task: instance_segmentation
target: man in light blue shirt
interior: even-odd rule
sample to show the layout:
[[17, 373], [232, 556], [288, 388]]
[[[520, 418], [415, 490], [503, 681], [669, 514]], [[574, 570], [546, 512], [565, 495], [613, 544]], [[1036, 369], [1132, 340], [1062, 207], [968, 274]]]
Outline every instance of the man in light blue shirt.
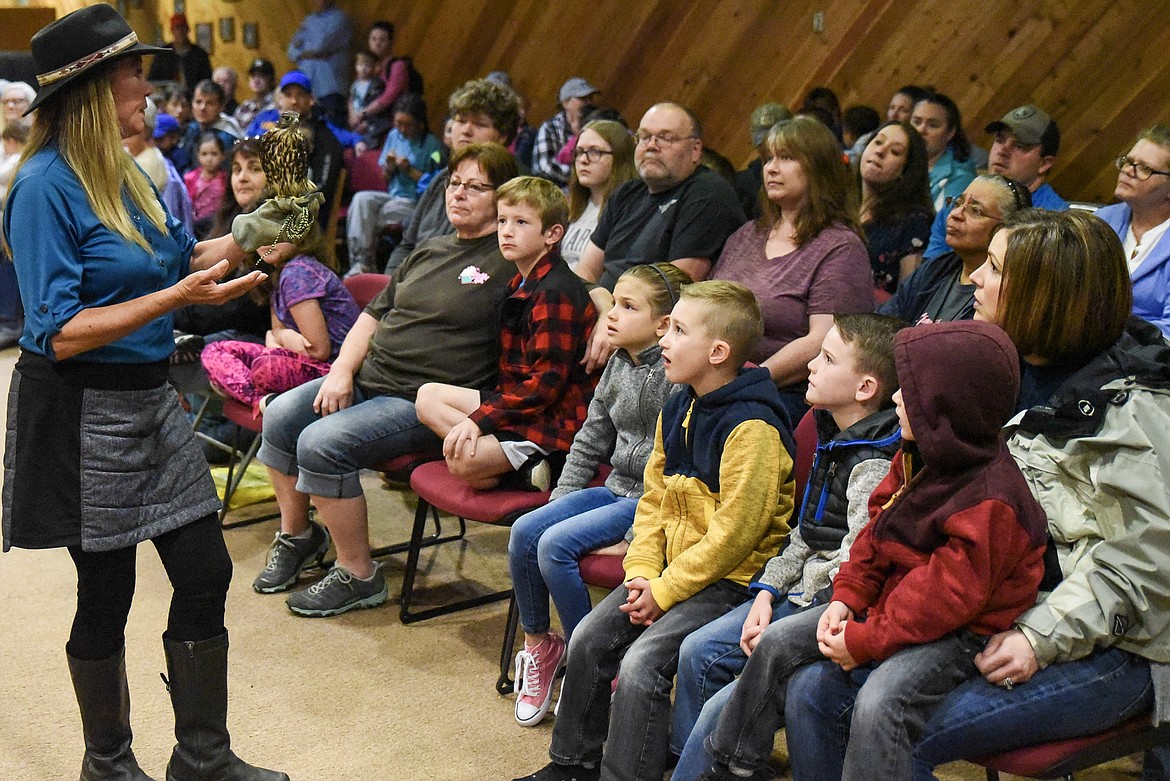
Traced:
[[311, 81], [316, 104], [332, 123], [341, 127], [346, 124], [346, 95], [348, 91], [348, 82], [352, 29], [350, 21], [344, 12], [337, 8], [333, 0], [313, 0], [313, 10], [302, 20], [287, 49], [287, 55]]
[[[1008, 178], [1030, 189], [1033, 207], [1056, 211], [1068, 210], [1068, 204], [1046, 181], [1060, 147], [1060, 134], [1056, 123], [1046, 112], [1032, 104], [1026, 104], [1011, 111], [1000, 120], [989, 124], [985, 130], [995, 136], [989, 156], [988, 171]], [[945, 239], [946, 221], [951, 209], [945, 206], [938, 214], [932, 226], [931, 238], [923, 258], [928, 260], [951, 251]]]

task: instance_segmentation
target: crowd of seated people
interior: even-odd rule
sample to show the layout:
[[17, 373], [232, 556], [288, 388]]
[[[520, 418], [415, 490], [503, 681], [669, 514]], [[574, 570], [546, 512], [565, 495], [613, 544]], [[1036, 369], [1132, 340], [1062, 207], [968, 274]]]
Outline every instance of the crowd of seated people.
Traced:
[[[400, 454], [429, 453], [475, 489], [552, 490], [552, 502], [515, 523], [508, 552], [525, 643], [516, 660], [515, 721], [528, 728], [549, 717], [559, 676], [564, 672], [547, 765], [525, 780], [643, 779], [758, 778], [783, 725], [797, 778], [930, 778], [938, 764], [1104, 729], [1145, 711], [1170, 714], [1170, 581], [1157, 562], [1170, 552], [1170, 404], [1170, 128], [1153, 124], [1117, 157], [1116, 203], [1092, 216], [1069, 208], [1048, 182], [1061, 142], [1056, 120], [1030, 102], [987, 125], [987, 160], [965, 135], [959, 105], [933, 88], [907, 84], [892, 95], [885, 116], [860, 104], [843, 112], [832, 90], [816, 87], [794, 111], [771, 101], [754, 110], [746, 129], [759, 156], [730, 181], [705, 166], [702, 119], [680, 102], [656, 102], [630, 127], [585, 77], [569, 77], [557, 92], [557, 112], [533, 131], [506, 73], [465, 82], [446, 96], [446, 126], [430, 131], [421, 77], [408, 57], [393, 56], [394, 25], [374, 22], [349, 74], [334, 61], [351, 57], [351, 30], [331, 1], [308, 15], [288, 48], [297, 68], [281, 74], [264, 58], [250, 63], [244, 100], [231, 68], [211, 70], [180, 13], [171, 20], [174, 54], [155, 61], [163, 90], [142, 134], [124, 141], [169, 209], [201, 238], [221, 236], [267, 196], [256, 138], [294, 111], [308, 140], [310, 176], [332, 206], [346, 159], [376, 154], [385, 188], [353, 193], [340, 267], [322, 238], [331, 211], [262, 292], [225, 308], [183, 310], [173, 382], [183, 390], [211, 388], [251, 406], [264, 421], [259, 455], [274, 486], [281, 522], [253, 590], [281, 594], [295, 615], [323, 618], [383, 604], [390, 592], [371, 550], [361, 472]], [[594, 608], [575, 562], [596, 549], [623, 556], [625, 581]], [[3, 137], [15, 165], [31, 86], [5, 85]], [[794, 427], [809, 412], [816, 430], [816, 458], [803, 495], [796, 494]], [[349, 273], [385, 272], [388, 287], [360, 313], [340, 279]], [[301, 590], [301, 575], [333, 546], [337, 563]], [[1147, 755], [1147, 778], [1170, 778], [1167, 756]], [[11, 331], [4, 276], [0, 259], [0, 335]], [[604, 485], [589, 483], [604, 464], [613, 468]]]

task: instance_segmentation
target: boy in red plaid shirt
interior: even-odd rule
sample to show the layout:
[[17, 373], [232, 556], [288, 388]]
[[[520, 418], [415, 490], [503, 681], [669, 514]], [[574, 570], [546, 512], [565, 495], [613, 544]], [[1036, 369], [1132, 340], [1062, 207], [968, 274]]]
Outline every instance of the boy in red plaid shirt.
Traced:
[[443, 451], [450, 471], [480, 490], [495, 487], [504, 479], [530, 489], [547, 490], [584, 421], [593, 384], [582, 364], [597, 314], [584, 283], [568, 268], [557, 250], [568, 221], [567, 200], [553, 183], [536, 177], [516, 177], [497, 191], [498, 237], [502, 256], [517, 265], [518, 273], [510, 285], [510, 295], [501, 308], [501, 346], [498, 387], [493, 393], [435, 383], [421, 386], [415, 404], [420, 421], [444, 438]]

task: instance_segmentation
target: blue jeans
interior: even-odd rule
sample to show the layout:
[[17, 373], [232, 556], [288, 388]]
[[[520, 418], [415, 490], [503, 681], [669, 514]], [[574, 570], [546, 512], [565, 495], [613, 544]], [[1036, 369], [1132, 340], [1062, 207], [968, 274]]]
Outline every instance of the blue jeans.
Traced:
[[[675, 694], [671, 738], [671, 751], [677, 755], [683, 755], [707, 702], [735, 679], [747, 662], [747, 657], [739, 646], [743, 626], [754, 601], [748, 601], [721, 617], [693, 632], [684, 640], [681, 647]], [[771, 621], [775, 621], [801, 609], [786, 598], [775, 599]]]
[[368, 397], [355, 383], [352, 406], [324, 417], [313, 411], [313, 402], [325, 377], [281, 394], [266, 408], [263, 418], [263, 439], [256, 458], [284, 475], [298, 475], [296, 490], [305, 494], [330, 498], [354, 498], [362, 495], [360, 469], [407, 453], [439, 449], [442, 440], [418, 420], [413, 402], [399, 397], [384, 395]]
[[567, 639], [592, 607], [588, 590], [580, 575], [578, 560], [588, 552], [621, 541], [632, 524], [638, 499], [618, 496], [602, 486], [575, 491], [521, 517], [511, 528], [508, 553], [512, 580], [522, 628], [532, 634], [547, 632], [550, 626], [549, 597], [554, 601]]
[[[578, 764], [601, 759], [601, 780], [660, 779], [665, 771], [668, 752], [672, 682], [677, 668], [679, 646], [687, 634], [740, 604], [747, 595], [747, 587], [722, 579], [674, 606], [649, 627], [632, 624], [619, 607], [625, 603], [628, 591], [623, 585], [614, 590], [581, 622], [568, 647], [566, 679], [563, 684], [549, 757], [559, 764]], [[611, 699], [611, 681], [617, 676], [618, 686]]]
[[[975, 673], [971, 660], [983, 644], [983, 639], [966, 632], [954, 633], [932, 643], [906, 648], [880, 663], [847, 673], [835, 664], [824, 660], [818, 649], [815, 634], [824, 607], [815, 607], [780, 620], [765, 629], [707, 744], [712, 757], [722, 765], [754, 771], [762, 767], [771, 752], [775, 734], [785, 723], [788, 713], [795, 714], [787, 739], [794, 772], [799, 779], [828, 777], [834, 766], [838, 778], [904, 778], [909, 775], [913, 742], [934, 705], [959, 682]], [[819, 702], [828, 704], [846, 702], [853, 707], [848, 752], [842, 758], [835, 755], [841, 747], [835, 732], [808, 724], [805, 701], [794, 701], [800, 692], [789, 685], [801, 667], [804, 675], [817, 675], [816, 685], [803, 689]], [[817, 746], [802, 743], [811, 739]]]
[[977, 677], [956, 688], [933, 713], [914, 752], [914, 778], [918, 781], [933, 779], [932, 768], [950, 761], [992, 755], [1023, 746], [1097, 733], [1134, 717], [1152, 707], [1153, 692], [1148, 663], [1140, 657], [1117, 649], [1101, 649], [1080, 660], [1053, 664], [1039, 671], [1033, 678], [1009, 691]]
[[875, 778], [908, 778], [911, 772], [913, 747], [931, 713], [955, 686], [977, 674], [973, 659], [986, 643], [986, 637], [960, 630], [933, 642], [906, 648], [883, 661], [846, 672], [833, 662], [823, 661], [807, 667], [790, 677], [786, 702], [787, 740], [794, 781], [861, 780]]
[[[733, 680], [710, 697], [703, 706], [685, 742], [670, 781], [697, 781], [712, 766], [712, 759], [706, 747], [707, 738], [715, 731], [720, 717], [738, 685], [738, 680]], [[672, 733], [672, 751], [675, 738]]]

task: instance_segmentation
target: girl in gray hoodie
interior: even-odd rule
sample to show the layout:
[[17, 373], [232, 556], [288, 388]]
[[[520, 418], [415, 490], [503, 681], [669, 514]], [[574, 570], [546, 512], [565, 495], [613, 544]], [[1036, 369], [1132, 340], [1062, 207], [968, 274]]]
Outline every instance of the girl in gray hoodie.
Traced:
[[[534, 726], [547, 715], [556, 674], [563, 661], [567, 638], [592, 607], [589, 594], [579, 572], [578, 560], [589, 552], [612, 545], [617, 552], [633, 522], [636, 506], [643, 491], [642, 476], [653, 446], [657, 420], [665, 400], [678, 387], [666, 381], [658, 339], [665, 333], [668, 317], [688, 276], [670, 263], [636, 266], [626, 271], [614, 286], [615, 303], [606, 319], [607, 337], [617, 350], [609, 360], [592, 399], [584, 426], [577, 434], [549, 504], [520, 518], [512, 527], [509, 546], [511, 576], [525, 641], [516, 659], [517, 694], [515, 716], [521, 726]], [[566, 637], [550, 632], [549, 596], [555, 603]], [[603, 486], [588, 486], [607, 462], [612, 468]]]

